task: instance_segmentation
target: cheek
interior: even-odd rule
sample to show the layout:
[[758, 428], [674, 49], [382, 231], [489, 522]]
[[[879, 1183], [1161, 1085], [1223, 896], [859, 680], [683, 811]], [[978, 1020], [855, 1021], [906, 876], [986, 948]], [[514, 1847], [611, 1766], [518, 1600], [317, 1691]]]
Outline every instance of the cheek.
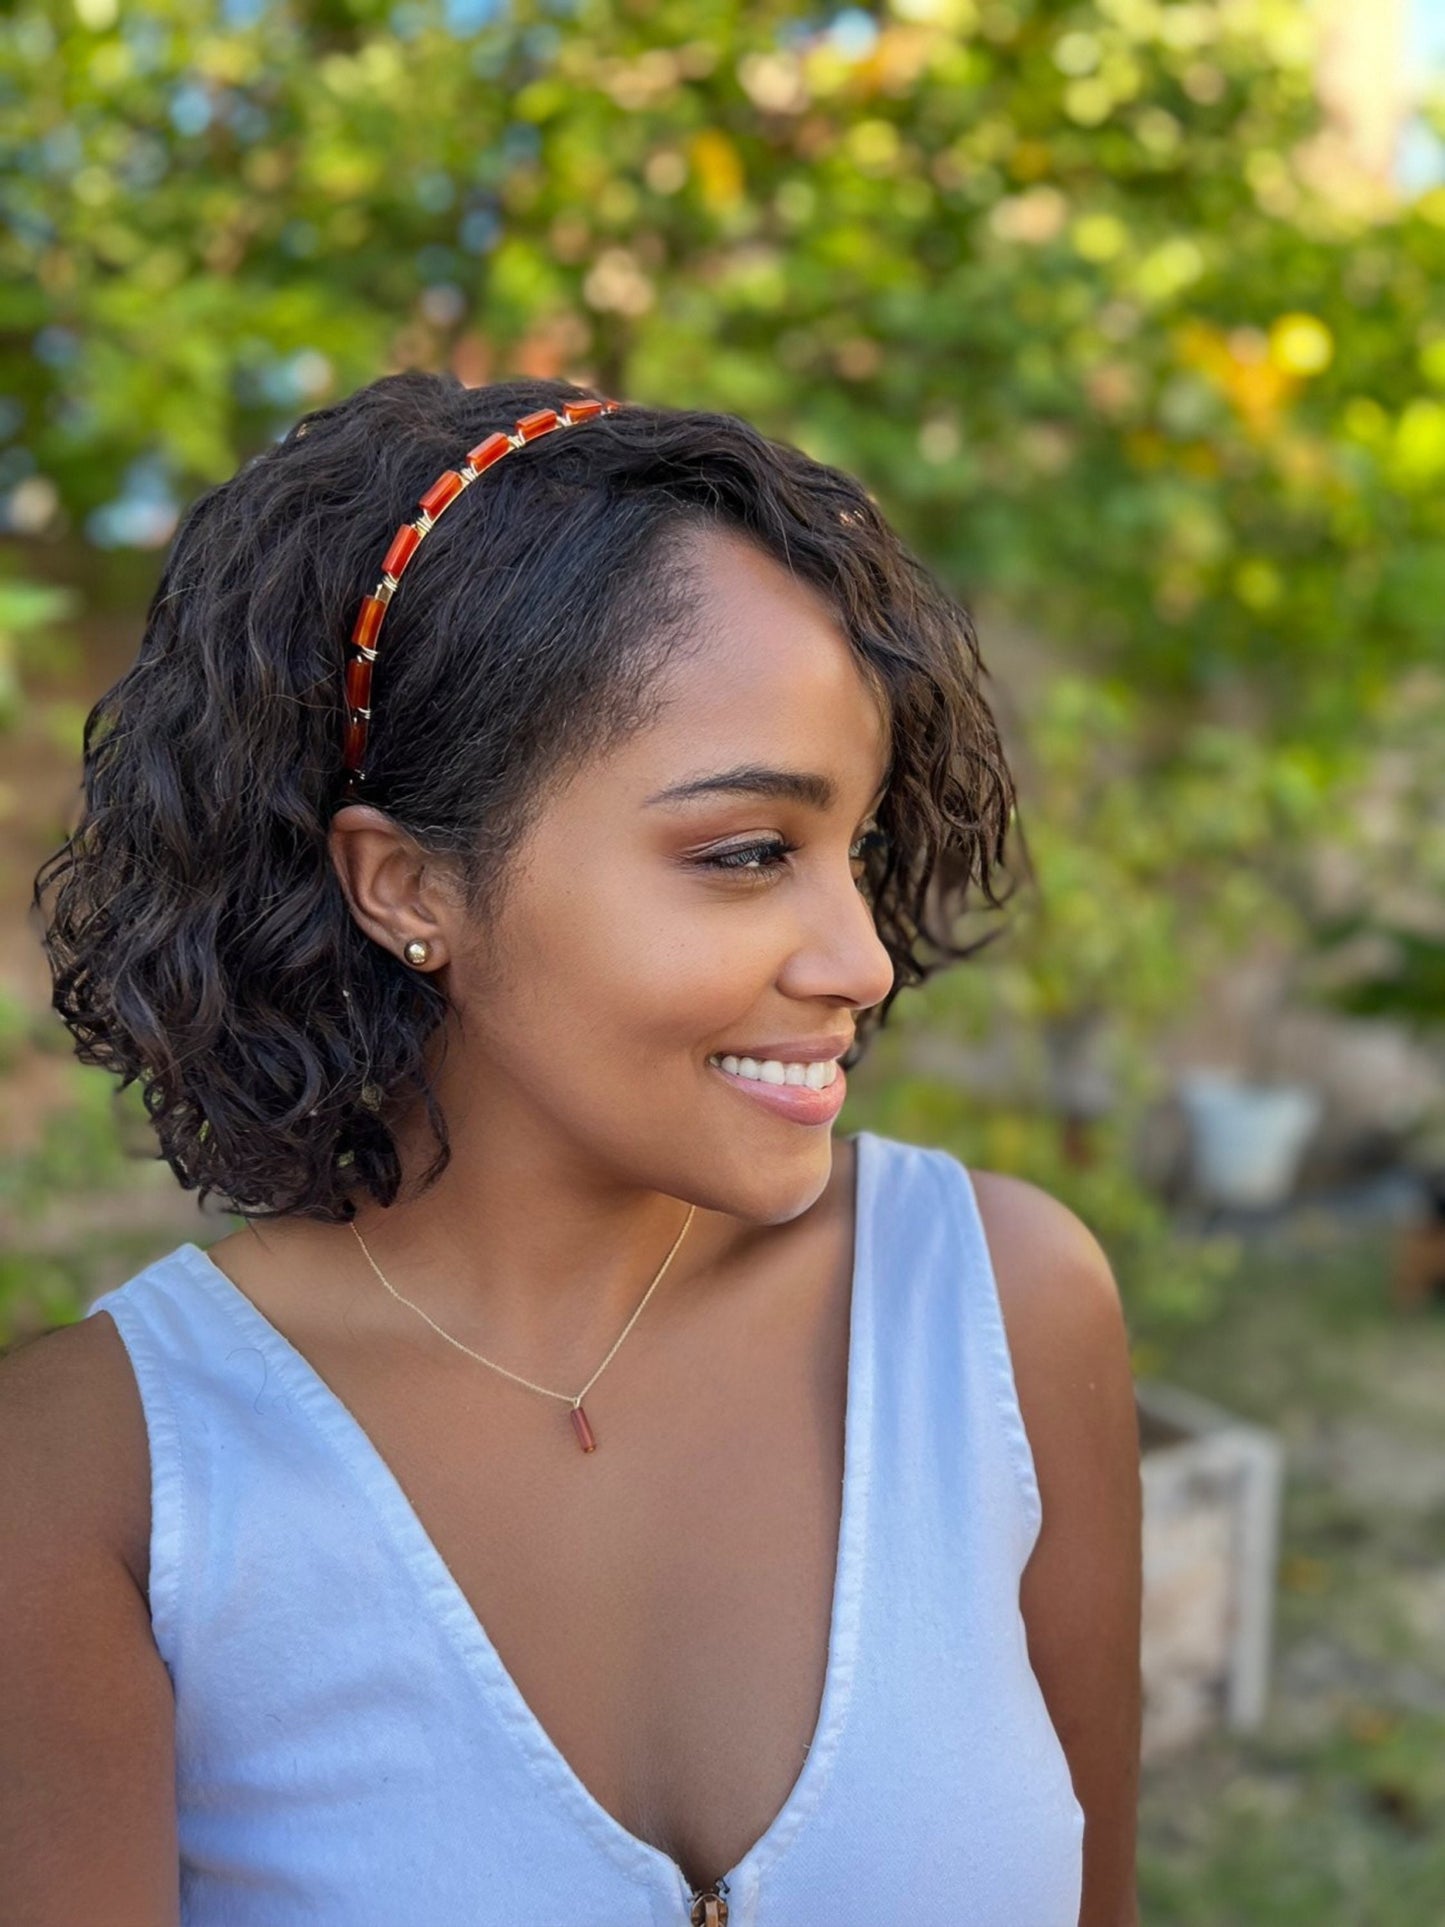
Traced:
[[734, 1016], [741, 1000], [747, 1001], [747, 977], [725, 944], [706, 932], [641, 923], [610, 931], [606, 949], [593, 954], [586, 977], [576, 983], [577, 997], [589, 1001], [603, 1028], [628, 1039], [641, 1058], [666, 1056], [679, 1047], [692, 1054]]
[[564, 912], [551, 918], [546, 953], [557, 961], [546, 973], [545, 997], [553, 1007], [553, 1023], [563, 1026], [589, 1057], [628, 1049], [634, 1063], [665, 1063], [680, 1051], [694, 1057], [756, 1004], [766, 990], [772, 965], [760, 946], [761, 919], [746, 916], [744, 907], [671, 880], [649, 891], [634, 880], [631, 888], [604, 895], [574, 896]]

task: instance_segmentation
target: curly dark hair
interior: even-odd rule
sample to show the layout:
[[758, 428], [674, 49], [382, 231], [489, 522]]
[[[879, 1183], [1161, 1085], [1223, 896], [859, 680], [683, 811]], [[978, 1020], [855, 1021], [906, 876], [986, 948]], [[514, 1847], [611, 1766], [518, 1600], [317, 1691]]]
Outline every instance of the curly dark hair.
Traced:
[[[348, 1220], [359, 1188], [390, 1204], [403, 1178], [389, 1120], [421, 1099], [439, 1150], [418, 1186], [440, 1177], [451, 1151], [423, 1048], [448, 1011], [439, 986], [366, 937], [352, 916], [328, 853], [328, 823], [342, 796], [343, 670], [352, 623], [396, 526], [413, 515], [420, 492], [487, 433], [586, 393], [562, 381], [521, 380], [471, 389], [452, 377], [415, 371], [389, 376], [307, 416], [184, 514], [153, 598], [136, 660], [87, 715], [77, 827], [36, 872], [32, 908], [56, 890], [41, 936], [53, 975], [53, 1005], [73, 1035], [77, 1057], [139, 1083], [164, 1156], [182, 1185], [248, 1216]], [[891, 713], [893, 771], [862, 882], [896, 974], [888, 998], [862, 1013], [845, 1069], [859, 1060], [898, 992], [991, 939], [955, 942], [955, 923], [975, 890], [996, 909], [1012, 891], [1004, 853], [1016, 806], [970, 618], [902, 544], [859, 482], [727, 414], [632, 405], [510, 458], [441, 520], [387, 616], [375, 677], [365, 796], [455, 872], [469, 912], [496, 914], [514, 849], [554, 780], [647, 723], [657, 675], [688, 628], [686, 538], [701, 527], [736, 530], [822, 593]]]

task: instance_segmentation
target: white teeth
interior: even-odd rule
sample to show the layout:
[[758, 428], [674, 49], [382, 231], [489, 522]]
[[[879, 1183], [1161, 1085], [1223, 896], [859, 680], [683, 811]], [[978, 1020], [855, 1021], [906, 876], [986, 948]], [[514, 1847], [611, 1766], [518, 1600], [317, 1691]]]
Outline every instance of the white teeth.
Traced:
[[756, 1060], [729, 1054], [721, 1057], [714, 1056], [709, 1060], [732, 1074], [772, 1084], [802, 1085], [813, 1090], [827, 1088], [837, 1079], [837, 1060], [808, 1063], [785, 1063], [779, 1060]]

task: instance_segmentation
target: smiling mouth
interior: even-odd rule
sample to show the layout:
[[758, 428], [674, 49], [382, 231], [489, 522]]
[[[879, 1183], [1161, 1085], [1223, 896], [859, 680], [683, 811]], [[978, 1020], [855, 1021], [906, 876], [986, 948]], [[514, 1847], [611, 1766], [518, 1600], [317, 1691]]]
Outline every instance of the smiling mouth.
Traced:
[[714, 1053], [707, 1060], [709, 1064], [743, 1080], [777, 1088], [828, 1089], [842, 1073], [837, 1060], [832, 1058], [807, 1063], [778, 1060], [759, 1060], [730, 1053]]

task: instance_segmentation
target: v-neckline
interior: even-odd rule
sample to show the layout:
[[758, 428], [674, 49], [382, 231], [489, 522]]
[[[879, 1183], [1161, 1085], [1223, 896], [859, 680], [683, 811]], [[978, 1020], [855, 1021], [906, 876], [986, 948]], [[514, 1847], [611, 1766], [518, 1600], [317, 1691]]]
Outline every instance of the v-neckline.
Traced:
[[[647, 1886], [666, 1881], [687, 1910], [696, 1891], [673, 1856], [625, 1827], [588, 1789], [529, 1705], [389, 1464], [348, 1406], [288, 1338], [200, 1247], [188, 1241], [179, 1248], [194, 1274], [276, 1366], [363, 1485], [425, 1591], [492, 1709], [576, 1820], [632, 1878]], [[839, 1743], [855, 1677], [867, 1528], [873, 1401], [872, 1285], [879, 1172], [874, 1167], [879, 1141], [868, 1130], [855, 1133], [853, 1233], [845, 1397], [843, 1482], [823, 1691], [815, 1727], [801, 1768], [774, 1819], [724, 1878], [736, 1919], [750, 1919], [760, 1877], [779, 1858], [825, 1789]]]

